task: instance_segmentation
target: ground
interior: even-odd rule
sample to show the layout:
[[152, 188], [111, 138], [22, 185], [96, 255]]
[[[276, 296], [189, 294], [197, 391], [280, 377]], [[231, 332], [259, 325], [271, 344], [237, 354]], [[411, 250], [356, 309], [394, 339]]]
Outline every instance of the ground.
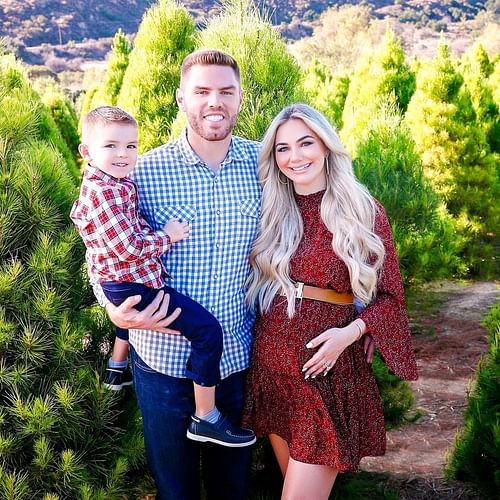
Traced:
[[[419, 371], [419, 379], [411, 383], [415, 399], [415, 409], [424, 415], [414, 423], [388, 432], [387, 453], [382, 457], [364, 459], [361, 466], [364, 471], [376, 474], [387, 489], [395, 492], [400, 500], [435, 499], [479, 499], [480, 495], [467, 484], [445, 481], [443, 471], [446, 455], [457, 431], [462, 425], [467, 393], [470, 389], [478, 361], [487, 350], [486, 329], [480, 325], [480, 321], [497, 299], [499, 291], [497, 285], [492, 282], [457, 283], [445, 282], [432, 285], [416, 298], [421, 303], [414, 306], [414, 328], [418, 333], [413, 336]], [[433, 304], [440, 305], [437, 309], [428, 306]]]

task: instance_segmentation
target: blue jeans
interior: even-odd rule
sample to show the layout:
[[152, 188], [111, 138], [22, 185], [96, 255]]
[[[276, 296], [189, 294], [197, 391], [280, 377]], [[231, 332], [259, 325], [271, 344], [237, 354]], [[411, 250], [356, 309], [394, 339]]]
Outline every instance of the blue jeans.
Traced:
[[[174, 378], [155, 371], [145, 364], [131, 346], [131, 356], [134, 380], [134, 386], [142, 416], [145, 444], [148, 463], [157, 487], [157, 500], [200, 500], [200, 453], [201, 451], [202, 472], [208, 500], [242, 500], [247, 499], [251, 458], [251, 447], [230, 448], [209, 443], [201, 445], [186, 438], [186, 431], [195, 408], [192, 383], [189, 379]], [[234, 374], [222, 380], [216, 389], [216, 404], [219, 410], [230, 418], [234, 424], [239, 425], [243, 405], [246, 370]]]
[[[167, 315], [172, 313], [178, 307], [182, 308], [182, 313], [169, 327], [180, 331], [191, 343], [191, 354], [187, 363], [186, 376], [199, 385], [211, 387], [215, 386], [220, 379], [219, 366], [223, 348], [223, 338], [222, 329], [216, 318], [198, 303], [190, 298], [178, 292], [171, 287], [165, 286], [162, 290], [170, 296], [169, 306]], [[159, 290], [148, 287], [140, 283], [128, 282], [102, 282], [101, 286], [107, 298], [115, 305], [120, 305], [126, 298], [136, 295], [141, 295], [141, 302], [134, 307], [141, 311], [154, 300]], [[128, 330], [117, 328], [117, 337], [128, 341]]]

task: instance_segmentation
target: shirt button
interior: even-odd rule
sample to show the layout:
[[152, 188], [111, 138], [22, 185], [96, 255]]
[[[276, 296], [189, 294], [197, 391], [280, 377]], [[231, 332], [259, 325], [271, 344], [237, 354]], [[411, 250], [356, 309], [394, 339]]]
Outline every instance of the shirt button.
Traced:
[[216, 245], [215, 245], [218, 250], [220, 247], [220, 243], [216, 243]]
[[212, 307], [211, 310], [212, 313], [215, 313], [215, 309], [216, 311], [215, 307]]
[[216, 280], [218, 279], [218, 275], [216, 274], [212, 277]]
[[220, 215], [220, 210], [216, 210], [216, 214], [219, 215]]
[[214, 183], [217, 183], [218, 182], [218, 178], [216, 177], [214, 177]]

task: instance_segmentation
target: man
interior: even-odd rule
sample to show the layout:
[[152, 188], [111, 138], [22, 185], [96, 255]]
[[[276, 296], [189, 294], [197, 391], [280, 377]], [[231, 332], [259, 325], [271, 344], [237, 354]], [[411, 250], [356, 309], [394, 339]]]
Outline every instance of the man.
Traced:
[[[260, 203], [260, 188], [256, 172], [258, 143], [231, 136], [243, 98], [238, 65], [231, 56], [215, 50], [201, 50], [188, 55], [182, 65], [180, 87], [175, 94], [179, 107], [186, 112], [188, 125], [180, 139], [166, 144], [142, 156], [133, 177], [138, 187], [141, 213], [155, 230], [175, 218], [191, 224], [191, 236], [173, 249], [163, 259], [173, 287], [200, 303], [218, 319], [224, 331], [224, 348], [220, 367], [222, 379], [216, 390], [216, 406], [237, 425], [241, 416], [246, 369], [249, 363], [254, 312], [245, 305], [245, 281], [249, 273], [248, 254], [257, 231]], [[120, 306], [106, 305], [109, 316], [117, 326], [130, 329], [131, 356], [134, 373], [134, 384], [142, 415], [147, 456], [158, 490], [157, 499], [199, 499], [199, 481], [200, 445], [186, 438], [186, 430], [194, 407], [192, 384], [184, 375], [190, 351], [189, 342], [181, 335], [166, 335], [173, 332], [168, 327], [180, 311], [168, 312], [168, 299], [160, 292], [154, 302], [141, 313], [132, 308], [140, 298], [130, 298]], [[202, 468], [208, 498], [236, 500], [246, 498], [251, 456], [250, 448], [228, 448], [207, 444], [201, 446]]]

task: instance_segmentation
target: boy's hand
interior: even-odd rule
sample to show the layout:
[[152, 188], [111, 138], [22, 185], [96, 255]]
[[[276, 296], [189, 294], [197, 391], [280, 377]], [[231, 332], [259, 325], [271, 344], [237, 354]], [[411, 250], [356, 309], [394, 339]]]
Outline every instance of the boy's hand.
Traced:
[[190, 233], [190, 227], [188, 223], [182, 222], [177, 219], [173, 219], [164, 224], [163, 230], [170, 238], [171, 242], [174, 243], [185, 239], [189, 237]]

